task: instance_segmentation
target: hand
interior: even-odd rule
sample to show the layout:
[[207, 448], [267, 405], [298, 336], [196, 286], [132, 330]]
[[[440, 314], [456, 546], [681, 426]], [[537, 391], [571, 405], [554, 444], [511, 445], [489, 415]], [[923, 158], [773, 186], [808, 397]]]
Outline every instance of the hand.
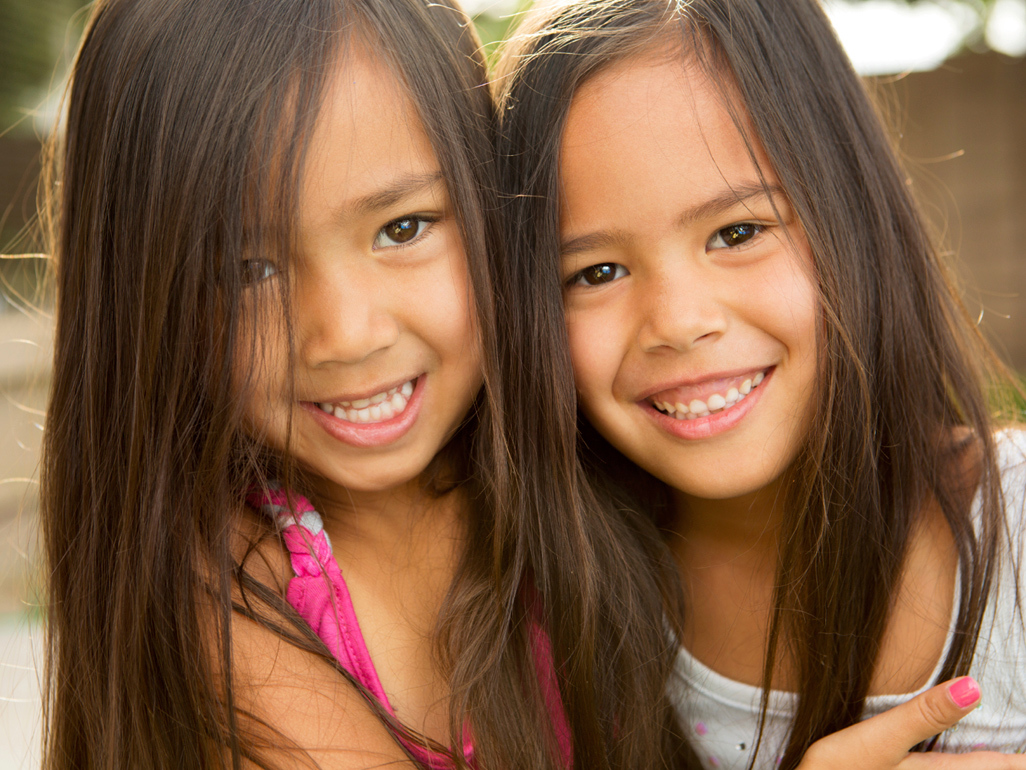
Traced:
[[980, 690], [972, 677], [963, 677], [936, 686], [909, 701], [890, 710], [819, 740], [810, 747], [799, 766], [799, 770], [833, 770], [837, 768], [857, 768], [861, 770], [1016, 770], [1026, 770], [1026, 755], [1011, 755], [982, 751], [964, 754], [926, 753], [909, 753], [912, 747], [951, 727], [976, 707], [980, 700]]

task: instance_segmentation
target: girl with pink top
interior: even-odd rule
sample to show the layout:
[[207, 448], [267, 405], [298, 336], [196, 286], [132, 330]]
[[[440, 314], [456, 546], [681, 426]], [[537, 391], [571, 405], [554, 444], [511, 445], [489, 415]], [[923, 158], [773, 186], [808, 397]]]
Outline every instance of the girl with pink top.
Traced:
[[493, 109], [478, 40], [468, 19], [446, 0], [101, 0], [94, 5], [67, 96], [67, 126], [47, 188], [53, 193], [56, 353], [42, 474], [42, 511], [48, 572], [47, 768], [356, 767], [627, 768], [669, 766], [682, 745], [664, 689], [674, 653], [664, 634], [661, 596], [672, 589], [672, 573], [635, 569], [657, 559], [661, 547], [643, 522], [591, 504], [574, 455], [573, 427], [541, 429], [572, 409], [573, 393], [548, 375], [550, 358], [506, 303], [493, 299], [504, 278], [493, 156]]

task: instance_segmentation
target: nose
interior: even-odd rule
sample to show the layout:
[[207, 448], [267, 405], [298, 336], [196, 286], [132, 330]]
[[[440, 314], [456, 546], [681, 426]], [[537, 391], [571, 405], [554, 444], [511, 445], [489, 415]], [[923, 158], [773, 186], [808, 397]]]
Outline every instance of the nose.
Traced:
[[349, 265], [345, 270], [339, 266], [317, 271], [309, 270], [298, 276], [293, 308], [297, 319], [297, 346], [307, 364], [314, 367], [335, 364], [349, 364], [358, 363], [396, 344], [400, 331], [396, 308], [389, 293], [387, 280], [382, 276], [375, 276], [373, 268]]
[[638, 287], [640, 295], [638, 299], [641, 323], [638, 332], [639, 343], [645, 352], [656, 352], [664, 349], [682, 352], [717, 340], [727, 328], [728, 316], [726, 306], [720, 299], [720, 288], [706, 270], [679, 255], [670, 255], [645, 277]]

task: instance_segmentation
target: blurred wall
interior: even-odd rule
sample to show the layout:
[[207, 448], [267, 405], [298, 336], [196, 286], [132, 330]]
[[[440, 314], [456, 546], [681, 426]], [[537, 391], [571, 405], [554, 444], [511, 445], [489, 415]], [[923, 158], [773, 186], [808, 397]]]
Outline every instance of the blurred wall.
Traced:
[[964, 285], [963, 298], [974, 317], [982, 314], [982, 329], [1003, 355], [1020, 373], [1026, 374], [1026, 237], [1018, 229], [1026, 224], [1026, 57], [1011, 58], [995, 53], [961, 55], [937, 70], [877, 81], [884, 96], [894, 103], [894, 115], [901, 138], [898, 144], [909, 162], [914, 184], [931, 220], [943, 235], [943, 244], [953, 252], [953, 260]]

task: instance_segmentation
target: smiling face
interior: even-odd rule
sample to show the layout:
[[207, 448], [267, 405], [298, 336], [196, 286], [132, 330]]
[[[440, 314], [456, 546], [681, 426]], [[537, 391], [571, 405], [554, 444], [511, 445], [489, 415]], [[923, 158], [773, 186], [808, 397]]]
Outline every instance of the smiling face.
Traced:
[[562, 143], [561, 257], [570, 344], [580, 402], [588, 419], [619, 451], [689, 499], [723, 500], [748, 496], [772, 484], [796, 458], [805, 432], [815, 386], [818, 314], [811, 259], [803, 234], [760, 146], [755, 147], [769, 195], [715, 86], [700, 68], [669, 56], [635, 58], [612, 66], [587, 82], [574, 97]]
[[[481, 383], [480, 351], [463, 246], [439, 165], [413, 104], [387, 66], [354, 43], [330, 81], [306, 160], [299, 202], [299, 250], [290, 261], [294, 394], [291, 398], [287, 341], [268, 312], [258, 335], [262, 354], [247, 399], [247, 418], [254, 435], [278, 450], [283, 449], [291, 419], [290, 454], [319, 481], [321, 496], [355, 504], [361, 492], [373, 494], [414, 482], [461, 423]], [[273, 262], [252, 258], [241, 266], [251, 283], [246, 292], [253, 301], [272, 301], [279, 275]]]

